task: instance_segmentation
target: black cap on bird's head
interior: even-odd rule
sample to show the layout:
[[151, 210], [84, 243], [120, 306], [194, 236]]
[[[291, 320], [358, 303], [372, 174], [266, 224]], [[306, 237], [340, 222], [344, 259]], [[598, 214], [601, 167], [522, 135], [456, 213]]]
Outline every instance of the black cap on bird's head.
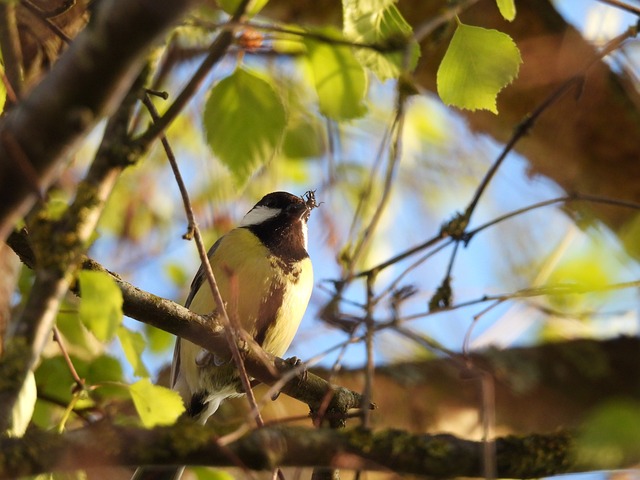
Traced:
[[287, 192], [280, 191], [267, 194], [247, 213], [242, 221], [241, 226], [245, 226], [256, 225], [282, 215], [290, 221], [294, 221], [297, 219], [307, 221], [312, 210], [318, 206], [315, 199], [315, 191], [308, 191], [302, 196], [297, 196]]
[[317, 207], [314, 191], [308, 191], [302, 196], [297, 196], [287, 192], [280, 191], [267, 194], [246, 214], [241, 223], [240, 227], [249, 228], [273, 253], [285, 251], [289, 254], [295, 252], [294, 256], [298, 257], [303, 253], [306, 257], [307, 235], [307, 222], [313, 209]]

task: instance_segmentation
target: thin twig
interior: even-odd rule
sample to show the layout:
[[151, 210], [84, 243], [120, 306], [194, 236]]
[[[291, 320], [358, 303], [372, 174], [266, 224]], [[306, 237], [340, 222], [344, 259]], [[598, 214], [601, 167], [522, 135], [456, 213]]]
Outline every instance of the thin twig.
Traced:
[[[239, 350], [236, 330], [233, 326], [226, 309], [215, 278], [201, 234], [196, 221], [190, 199], [181, 175], [172, 149], [165, 135], [161, 133], [161, 141], [179, 187], [182, 197], [184, 207], [189, 223], [188, 231], [184, 238], [193, 237], [207, 278], [219, 317], [224, 328], [224, 334], [232, 354], [233, 359], [240, 376], [243, 388], [246, 394], [257, 425], [263, 424], [251, 387], [251, 383]], [[149, 111], [154, 125], [159, 119], [158, 113], [149, 97], [145, 95], [142, 100]]]
[[437, 16], [429, 19], [428, 21], [418, 26], [414, 30], [414, 37], [417, 42], [421, 42], [425, 38], [441, 26], [452, 20], [462, 12], [477, 2], [479, 0], [465, 0], [467, 1], [459, 2], [447, 8], [444, 12]]
[[[373, 316], [374, 301], [375, 297], [373, 288], [375, 281], [375, 274], [372, 274], [367, 277], [367, 288], [366, 292], [367, 296], [367, 307], [365, 319], [365, 325], [366, 329], [365, 336], [366, 360], [365, 373], [365, 383], [362, 395], [364, 404], [370, 403], [373, 395], [373, 379], [375, 366], [374, 355], [373, 342], [375, 322]], [[370, 410], [364, 409], [362, 417], [362, 427], [366, 429], [370, 428], [370, 419], [371, 417]]]
[[633, 6], [618, 0], [597, 0], [600, 2], [623, 10], [636, 15], [640, 16], [640, 7]]
[[84, 379], [80, 378], [71, 359], [65, 346], [57, 326], [54, 326], [52, 330], [53, 334], [53, 339], [58, 345], [69, 370], [78, 388], [83, 389], [85, 388], [85, 383]]
[[[35, 17], [39, 20], [52, 32], [64, 42], [69, 45], [72, 41], [72, 38], [67, 35], [59, 26], [52, 22], [45, 12], [36, 5], [29, 0], [21, 0], [20, 4], [33, 13]], [[66, 9], [72, 8], [72, 5]]]
[[365, 43], [351, 40], [335, 36], [327, 35], [319, 31], [295, 29], [285, 27], [277, 25], [251, 21], [234, 21], [230, 20], [223, 24], [215, 22], [211, 22], [198, 18], [191, 18], [191, 24], [195, 26], [208, 29], [231, 28], [246, 28], [265, 32], [280, 33], [297, 37], [314, 40], [334, 46], [343, 46], [375, 51], [381, 53], [391, 53], [402, 50], [403, 46], [390, 43]]
[[136, 139], [133, 143], [133, 148], [145, 149], [168, 128], [168, 127], [182, 111], [200, 87], [211, 70], [223, 57], [232, 43], [234, 34], [234, 24], [240, 21], [250, 0], [242, 0], [236, 11], [227, 24], [227, 26], [218, 36], [211, 45], [209, 49], [209, 53], [193, 75], [187, 84], [169, 107], [163, 116], [151, 125], [148, 130]]
[[40, 186], [39, 177], [38, 173], [22, 147], [10, 131], [4, 130], [1, 135], [0, 140], [8, 154], [9, 160], [13, 162], [17, 169], [23, 175], [33, 192], [41, 202], [45, 199], [45, 195]]

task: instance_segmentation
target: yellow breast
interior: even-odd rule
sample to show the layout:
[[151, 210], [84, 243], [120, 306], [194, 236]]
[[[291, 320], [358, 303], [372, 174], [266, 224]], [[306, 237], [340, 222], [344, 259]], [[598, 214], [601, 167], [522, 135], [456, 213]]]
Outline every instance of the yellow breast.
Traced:
[[[283, 270], [281, 261], [272, 256], [255, 235], [245, 228], [237, 228], [225, 235], [210, 259], [211, 265], [229, 316], [236, 319], [245, 330], [251, 334], [266, 351], [278, 356], [283, 355], [294, 337], [307, 306], [313, 286], [313, 273], [310, 259], [306, 258]], [[204, 282], [195, 296], [190, 307], [194, 311], [201, 314], [210, 314], [215, 307], [208, 282]]]

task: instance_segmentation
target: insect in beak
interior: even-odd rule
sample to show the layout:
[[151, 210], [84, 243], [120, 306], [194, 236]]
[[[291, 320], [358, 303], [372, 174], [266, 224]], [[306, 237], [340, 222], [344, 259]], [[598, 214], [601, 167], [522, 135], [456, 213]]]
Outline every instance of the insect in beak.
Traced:
[[301, 198], [302, 198], [309, 212], [318, 207], [319, 205], [316, 201], [315, 194], [315, 190], [310, 190], [303, 194]]

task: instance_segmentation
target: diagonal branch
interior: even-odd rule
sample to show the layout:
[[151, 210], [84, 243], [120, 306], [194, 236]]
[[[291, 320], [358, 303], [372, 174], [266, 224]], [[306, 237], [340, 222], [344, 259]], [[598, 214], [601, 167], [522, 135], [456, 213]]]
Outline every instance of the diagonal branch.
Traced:
[[[0, 121], [0, 138], [10, 138], [18, 144], [31, 163], [41, 188], [47, 185], [55, 178], [57, 170], [79, 139], [88, 133], [95, 124], [118, 104], [140, 70], [144, 55], [163, 31], [182, 17], [188, 8], [196, 4], [199, 0], [160, 0], [153, 2], [142, 0], [103, 0], [90, 24], [77, 38], [60, 58], [46, 78]], [[17, 219], [28, 210], [35, 200], [35, 193], [30, 182], [15, 165], [15, 161], [2, 142], [0, 146], [0, 238], [4, 239]]]
[[[112, 276], [122, 291], [124, 303], [123, 308], [125, 315], [178, 336], [209, 350], [230, 354], [229, 346], [224, 337], [222, 326], [212, 322], [210, 318], [199, 315], [176, 303], [141, 290], [122, 279], [93, 260], [86, 258], [81, 265], [83, 269], [107, 272]], [[312, 411], [318, 411], [329, 391], [331, 395], [328, 411], [346, 413], [350, 409], [362, 408], [362, 397], [358, 393], [329, 383], [325, 380], [309, 372], [304, 375], [298, 375], [296, 367], [289, 362], [261, 351], [259, 355], [252, 347], [242, 350], [244, 363], [248, 373], [261, 382], [270, 385], [281, 384], [283, 378], [290, 379], [280, 387], [280, 391], [308, 405]], [[26, 235], [14, 233], [9, 238], [7, 242], [27, 266], [33, 267], [35, 261]]]

